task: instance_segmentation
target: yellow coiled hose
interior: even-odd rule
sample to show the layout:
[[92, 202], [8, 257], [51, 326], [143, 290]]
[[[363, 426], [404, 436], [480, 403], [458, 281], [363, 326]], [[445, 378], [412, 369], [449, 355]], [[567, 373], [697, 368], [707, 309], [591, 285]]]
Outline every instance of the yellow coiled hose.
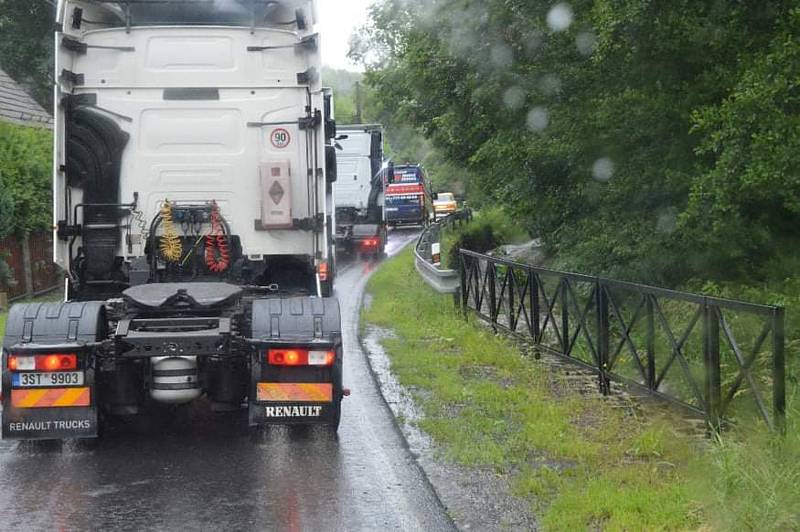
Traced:
[[159, 248], [161, 253], [165, 260], [172, 262], [177, 262], [181, 259], [182, 253], [182, 243], [174, 226], [172, 215], [172, 207], [169, 201], [166, 199], [160, 210], [160, 215], [162, 220], [163, 234], [160, 239], [160, 244]]

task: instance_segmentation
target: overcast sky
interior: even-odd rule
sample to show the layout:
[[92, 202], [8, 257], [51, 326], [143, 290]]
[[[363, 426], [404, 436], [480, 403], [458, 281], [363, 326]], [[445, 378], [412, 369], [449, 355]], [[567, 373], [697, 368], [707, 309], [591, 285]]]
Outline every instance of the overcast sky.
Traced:
[[351, 70], [362, 70], [350, 62], [346, 56], [348, 49], [349, 39], [354, 30], [366, 23], [368, 7], [372, 4], [374, 0], [318, 0], [318, 6], [320, 22], [318, 28], [322, 38], [322, 51], [324, 64], [336, 68], [341, 68]]

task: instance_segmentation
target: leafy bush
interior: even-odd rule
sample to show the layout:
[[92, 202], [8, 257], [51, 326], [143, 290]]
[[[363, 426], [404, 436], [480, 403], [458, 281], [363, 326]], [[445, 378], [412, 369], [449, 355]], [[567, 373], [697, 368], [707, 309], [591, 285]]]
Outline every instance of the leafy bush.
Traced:
[[[2, 174], [0, 174], [0, 240], [8, 236], [13, 228], [14, 218], [14, 206], [9, 192], [2, 179]], [[0, 292], [4, 287], [8, 287], [13, 281], [12, 271], [4, 259], [4, 252], [0, 248]]]
[[501, 208], [494, 207], [485, 209], [475, 214], [473, 221], [444, 232], [442, 238], [443, 259], [445, 267], [456, 268], [459, 263], [459, 249], [466, 249], [480, 253], [484, 253], [504, 244], [516, 242], [528, 238], [527, 232], [513, 221]]
[[13, 204], [13, 214], [3, 216], [2, 210], [9, 210], [8, 204], [4, 207], [0, 206], [0, 231], [4, 229], [21, 236], [33, 231], [47, 228], [51, 226], [52, 133], [47, 129], [24, 127], [0, 121], [0, 176], [3, 182], [2, 190], [8, 193], [4, 202]]

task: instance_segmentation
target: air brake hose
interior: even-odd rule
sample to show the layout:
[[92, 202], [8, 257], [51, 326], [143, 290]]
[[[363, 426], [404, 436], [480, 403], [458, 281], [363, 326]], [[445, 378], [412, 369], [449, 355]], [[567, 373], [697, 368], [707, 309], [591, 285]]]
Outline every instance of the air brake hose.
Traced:
[[172, 206], [168, 200], [166, 200], [160, 210], [160, 214], [162, 221], [164, 233], [160, 240], [160, 252], [165, 259], [170, 262], [176, 262], [180, 260], [182, 255], [182, 243], [175, 229], [172, 216]]
[[209, 270], [215, 273], [221, 273], [227, 270], [230, 264], [230, 252], [228, 240], [225, 236], [219, 208], [216, 202], [212, 202], [211, 213], [211, 229], [210, 234], [206, 236], [206, 264]]

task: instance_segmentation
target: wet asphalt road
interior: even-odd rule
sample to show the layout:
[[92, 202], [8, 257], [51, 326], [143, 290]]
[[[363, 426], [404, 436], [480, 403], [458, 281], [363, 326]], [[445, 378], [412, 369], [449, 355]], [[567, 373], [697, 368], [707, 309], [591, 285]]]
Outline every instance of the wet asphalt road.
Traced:
[[[336, 288], [342, 307], [345, 356], [345, 386], [352, 389], [352, 396], [345, 399], [338, 437], [325, 428], [296, 428], [274, 427], [255, 432], [247, 430], [245, 417], [209, 413], [202, 404], [168, 419], [154, 421], [150, 427], [120, 427], [100, 440], [38, 443], [0, 442], [0, 530], [88, 529], [171, 530], [451, 530], [454, 526], [406, 447], [374, 382], [357, 338], [359, 304], [368, 275], [376, 263], [356, 261], [340, 266]], [[391, 232], [389, 250], [391, 255], [416, 236], [417, 230]]]

